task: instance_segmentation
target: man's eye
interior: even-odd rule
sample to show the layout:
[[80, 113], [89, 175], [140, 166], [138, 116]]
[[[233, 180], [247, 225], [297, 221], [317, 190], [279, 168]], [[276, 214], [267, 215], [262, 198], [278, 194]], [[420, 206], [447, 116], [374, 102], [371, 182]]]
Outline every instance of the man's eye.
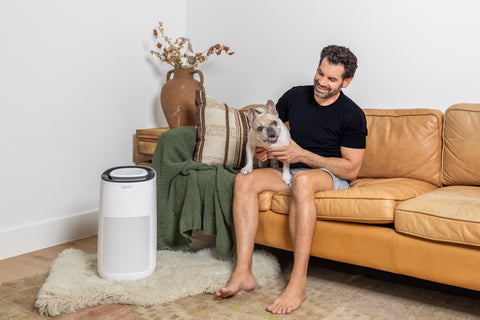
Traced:
[[259, 132], [263, 130], [263, 126], [259, 126], [258, 128], [257, 126], [257, 131], [259, 131]]

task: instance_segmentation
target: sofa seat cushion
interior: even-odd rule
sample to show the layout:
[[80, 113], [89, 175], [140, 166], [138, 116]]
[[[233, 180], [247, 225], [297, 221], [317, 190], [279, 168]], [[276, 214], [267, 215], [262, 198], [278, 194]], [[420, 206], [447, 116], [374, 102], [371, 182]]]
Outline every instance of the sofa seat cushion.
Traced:
[[432, 191], [410, 200], [401, 203], [395, 210], [395, 229], [399, 232], [432, 240], [443, 241], [462, 244], [480, 246], [480, 187], [470, 186], [449, 186]]
[[[382, 179], [364, 178], [353, 181], [350, 189], [325, 191], [316, 193], [315, 198], [318, 215], [318, 219], [367, 223], [378, 223], [383, 224], [392, 223], [394, 219], [394, 210], [398, 203], [405, 200], [415, 197], [438, 188], [434, 185], [424, 181], [408, 178], [392, 178]], [[271, 211], [282, 214], [288, 214], [291, 197], [290, 193], [275, 193], [272, 198]]]
[[273, 196], [275, 193], [271, 191], [267, 191], [260, 193], [258, 196], [259, 211], [266, 211], [270, 210]]

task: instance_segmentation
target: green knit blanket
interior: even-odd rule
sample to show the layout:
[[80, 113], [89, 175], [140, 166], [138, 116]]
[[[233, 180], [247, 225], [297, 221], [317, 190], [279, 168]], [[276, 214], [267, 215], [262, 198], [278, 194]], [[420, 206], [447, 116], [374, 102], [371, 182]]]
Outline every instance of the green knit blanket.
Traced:
[[208, 235], [216, 235], [216, 248], [224, 257], [233, 257], [235, 250], [235, 239], [232, 209], [234, 178], [241, 168], [233, 167], [213, 166], [193, 161], [196, 142], [196, 127], [181, 127], [167, 131], [160, 136], [153, 156], [152, 167], [157, 173], [157, 246], [159, 250], [165, 249], [187, 251], [192, 242], [192, 231], [202, 231]]

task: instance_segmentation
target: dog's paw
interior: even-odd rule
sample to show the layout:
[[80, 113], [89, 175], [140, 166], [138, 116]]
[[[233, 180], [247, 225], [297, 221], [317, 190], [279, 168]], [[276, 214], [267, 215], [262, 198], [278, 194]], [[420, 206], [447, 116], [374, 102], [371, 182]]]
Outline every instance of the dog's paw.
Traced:
[[285, 183], [289, 185], [291, 184], [292, 180], [292, 174], [291, 176], [290, 172], [286, 172], [285, 174], [285, 171], [282, 175], [282, 178]]
[[245, 167], [241, 169], [241, 173], [245, 175], [246, 175], [252, 172], [253, 168], [254, 167], [249, 166], [245, 166]]

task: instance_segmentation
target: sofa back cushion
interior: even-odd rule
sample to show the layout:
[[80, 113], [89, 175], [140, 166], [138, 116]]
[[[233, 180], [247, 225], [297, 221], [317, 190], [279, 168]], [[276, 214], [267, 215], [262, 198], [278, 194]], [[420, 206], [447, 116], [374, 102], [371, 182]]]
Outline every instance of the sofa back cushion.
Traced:
[[442, 174], [442, 182], [446, 185], [480, 185], [480, 104], [457, 104], [452, 106], [445, 111], [444, 120], [444, 142], [442, 158], [443, 167]]
[[418, 179], [441, 187], [441, 177], [442, 114], [441, 110], [427, 109], [364, 109], [367, 120], [368, 133], [366, 150], [359, 178], [411, 178]]

